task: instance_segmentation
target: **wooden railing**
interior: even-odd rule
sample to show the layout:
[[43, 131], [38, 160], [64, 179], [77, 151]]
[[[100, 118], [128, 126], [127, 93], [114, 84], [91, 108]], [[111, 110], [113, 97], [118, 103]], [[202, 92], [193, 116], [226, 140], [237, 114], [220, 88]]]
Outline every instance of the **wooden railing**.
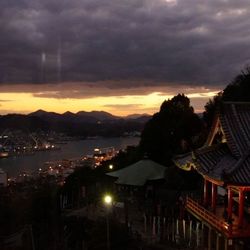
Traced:
[[222, 232], [229, 237], [233, 237], [237, 235], [238, 234], [238, 230], [236, 226], [232, 224], [230, 224], [226, 222], [221, 218], [217, 216], [213, 213], [209, 211], [202, 206], [197, 202], [188, 197], [187, 196], [186, 203], [186, 208], [192, 213], [197, 216], [201, 219], [205, 221], [211, 225], [219, 231]]

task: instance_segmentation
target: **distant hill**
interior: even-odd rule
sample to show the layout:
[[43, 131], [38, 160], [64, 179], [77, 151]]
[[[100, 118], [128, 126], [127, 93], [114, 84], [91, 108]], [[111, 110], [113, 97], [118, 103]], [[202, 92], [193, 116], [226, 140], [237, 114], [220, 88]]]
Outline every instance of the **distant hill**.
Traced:
[[49, 125], [47, 122], [40, 118], [39, 117], [23, 115], [19, 114], [10, 114], [6, 115], [0, 116], [0, 127], [2, 131], [6, 129], [14, 130], [18, 130], [19, 129], [25, 131], [34, 131], [38, 129], [44, 130], [48, 130], [49, 129]]
[[107, 112], [103, 111], [94, 111], [88, 112], [84, 111], [80, 111], [75, 114], [82, 117], [91, 117], [96, 119], [100, 121], [108, 120], [112, 120], [119, 119], [122, 117], [115, 116]]
[[152, 118], [152, 116], [148, 115], [141, 115], [143, 116], [139, 116], [136, 118], [131, 119], [135, 121], [135, 122], [139, 122], [144, 124]]
[[0, 131], [3, 131], [5, 129], [19, 129], [29, 131], [35, 131], [38, 129], [50, 131], [51, 130], [68, 134], [74, 136], [106, 136], [110, 137], [115, 136], [121, 136], [127, 133], [136, 131], [140, 132], [144, 129], [144, 125], [151, 117], [147, 115], [135, 115], [124, 117], [115, 116], [107, 112], [101, 111], [90, 111], [92, 112], [81, 111], [74, 113], [68, 111], [62, 114], [57, 113], [53, 112], [49, 112], [42, 110], [38, 110], [27, 115], [12, 114], [8, 115], [4, 115], [0, 116]]
[[53, 112], [47, 112], [43, 110], [39, 110], [32, 113], [28, 114], [28, 116], [37, 117], [41, 118], [47, 121], [56, 122], [71, 122], [80, 123], [84, 122], [91, 123], [95, 123], [99, 120], [98, 119], [91, 115], [88, 115], [89, 112], [79, 112], [76, 114], [73, 113], [68, 111], [62, 114], [57, 113]]
[[60, 114], [53, 112], [49, 112], [39, 109], [41, 110], [38, 110], [32, 113], [28, 114], [28, 116], [38, 117], [47, 119], [50, 118], [57, 118], [61, 117], [61, 114]]
[[125, 117], [123, 118], [128, 119], [136, 119], [142, 117], [149, 117], [150, 119], [151, 115], [145, 113], [143, 114], [132, 114]]
[[104, 122], [102, 121], [107, 121], [128, 120], [132, 120], [140, 122], [144, 122], [150, 119], [151, 117], [150, 115], [146, 114], [134, 114], [124, 117], [112, 115], [113, 114], [103, 111], [89, 111], [91, 112], [84, 111], [80, 111], [76, 113], [73, 113], [68, 111], [62, 114], [60, 114], [53, 112], [47, 112], [43, 110], [37, 110], [37, 111], [30, 113], [29, 116], [33, 116], [42, 118], [46, 120], [50, 120], [51, 119], [61, 121], [65, 121], [69, 120], [77, 122], [83, 122], [94, 123], [99, 121]]

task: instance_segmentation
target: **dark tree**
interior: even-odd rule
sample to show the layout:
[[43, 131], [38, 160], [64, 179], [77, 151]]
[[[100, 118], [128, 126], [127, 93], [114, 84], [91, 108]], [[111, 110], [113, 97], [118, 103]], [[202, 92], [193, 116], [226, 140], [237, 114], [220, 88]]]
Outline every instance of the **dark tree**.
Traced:
[[247, 68], [240, 73], [242, 74], [237, 75], [234, 79], [224, 90], [223, 95], [222, 97], [223, 101], [232, 101], [249, 102], [250, 100], [250, 67], [245, 67]]
[[246, 69], [242, 71], [239, 75], [236, 76], [233, 80], [223, 91], [223, 92], [218, 93], [214, 98], [209, 100], [207, 104], [205, 106], [205, 111], [203, 114], [204, 121], [206, 122], [208, 130], [209, 129], [210, 129], [216, 110], [222, 102], [229, 102], [227, 101], [236, 102], [249, 102], [250, 100], [250, 67], [246, 67]]
[[201, 120], [199, 118], [194, 112], [193, 107], [190, 106], [190, 99], [183, 94], [179, 94], [170, 100], [168, 100], [163, 102], [160, 108], [160, 111], [153, 116], [151, 120], [147, 123], [142, 133], [140, 145], [144, 153], [148, 155], [148, 157], [154, 160], [163, 164], [170, 164], [172, 158], [174, 154], [179, 154], [188, 151], [194, 147], [197, 141], [195, 138], [201, 132], [202, 126]]
[[209, 100], [204, 107], [205, 109], [205, 111], [203, 113], [203, 118], [206, 125], [208, 129], [211, 128], [215, 113], [222, 100], [222, 92], [219, 92], [215, 97], [214, 95], [213, 99], [209, 99]]

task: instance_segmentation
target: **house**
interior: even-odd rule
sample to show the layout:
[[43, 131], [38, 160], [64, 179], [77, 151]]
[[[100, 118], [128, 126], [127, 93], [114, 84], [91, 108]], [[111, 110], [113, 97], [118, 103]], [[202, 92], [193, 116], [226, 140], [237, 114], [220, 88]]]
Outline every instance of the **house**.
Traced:
[[[209, 249], [246, 249], [249, 244], [250, 234], [250, 103], [228, 102], [222, 104], [215, 117], [210, 133], [204, 146], [190, 153], [184, 155], [180, 155], [174, 158], [174, 161], [177, 166], [186, 171], [196, 171], [203, 176], [204, 190], [202, 200], [198, 200], [188, 197], [186, 199], [186, 211], [190, 214], [202, 225], [203, 241], [203, 247]], [[225, 195], [220, 195], [222, 190]]]

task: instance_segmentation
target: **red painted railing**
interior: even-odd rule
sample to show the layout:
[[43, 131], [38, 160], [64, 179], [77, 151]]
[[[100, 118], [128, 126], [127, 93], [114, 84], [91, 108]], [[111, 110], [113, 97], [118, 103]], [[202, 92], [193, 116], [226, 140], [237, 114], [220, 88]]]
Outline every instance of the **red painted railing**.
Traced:
[[221, 218], [217, 216], [211, 212], [206, 209], [197, 202], [188, 197], [187, 196], [186, 203], [186, 208], [192, 213], [208, 223], [219, 231], [223, 233], [227, 236], [229, 237], [233, 237], [237, 235], [238, 234], [238, 230], [236, 226], [228, 223], [226, 222]]

